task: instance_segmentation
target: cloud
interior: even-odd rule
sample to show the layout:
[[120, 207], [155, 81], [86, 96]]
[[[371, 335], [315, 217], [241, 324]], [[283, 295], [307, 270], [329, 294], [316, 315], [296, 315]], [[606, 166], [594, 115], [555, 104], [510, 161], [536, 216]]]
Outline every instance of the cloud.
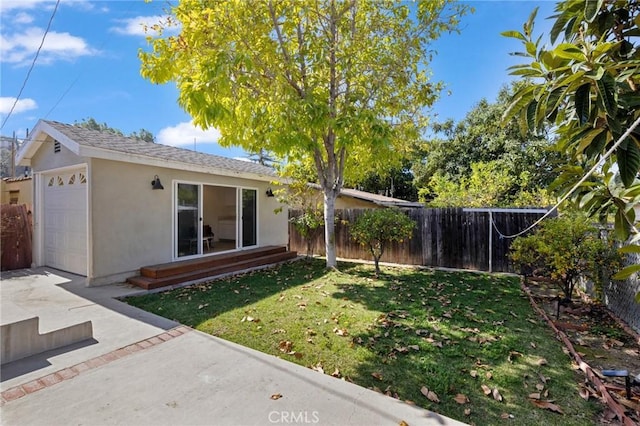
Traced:
[[46, 4], [48, 6], [52, 6], [55, 4], [50, 0], [4, 0], [0, 2], [0, 12], [6, 12], [10, 10], [23, 9], [33, 9], [37, 7], [40, 8]]
[[217, 129], [213, 128], [207, 130], [203, 130], [192, 123], [194, 122], [183, 122], [171, 127], [162, 128], [157, 135], [156, 140], [159, 143], [172, 146], [187, 147], [193, 147], [195, 139], [196, 145], [201, 144], [217, 144], [220, 137], [220, 133]]
[[[118, 26], [111, 27], [110, 30], [118, 34], [144, 37], [148, 35], [158, 35], [158, 31], [154, 29], [154, 26], [160, 25], [166, 33], [171, 34], [177, 33], [179, 31], [179, 27], [175, 26], [167, 27], [166, 24], [168, 15], [154, 15], [150, 16], [138, 16], [133, 18], [117, 20]], [[176, 21], [172, 19], [172, 22]]]
[[[56, 4], [55, 0], [2, 0], [0, 3], [0, 12], [5, 13], [8, 11], [19, 10], [31, 10], [35, 9], [42, 10], [52, 10]], [[65, 1], [60, 3], [60, 5], [77, 7], [86, 10], [91, 10], [95, 7], [90, 0], [74, 0], [72, 1]]]
[[14, 24], [18, 24], [23, 25], [32, 23], [34, 19], [30, 14], [23, 12], [21, 12], [17, 14], [16, 15], [12, 20]]
[[[37, 108], [37, 103], [33, 99], [28, 98], [22, 99], [17, 102], [15, 107], [13, 111], [14, 114], [35, 109]], [[16, 98], [14, 97], [0, 97], [0, 114], [8, 114], [15, 102]]]
[[[93, 55], [98, 52], [91, 48], [84, 39], [70, 34], [66, 32], [57, 32], [53, 31], [48, 33], [39, 55], [38, 62], [42, 64], [50, 63], [56, 60], [71, 60], [82, 56]], [[25, 65], [32, 60], [42, 40], [44, 29], [36, 27], [31, 27], [23, 30], [23, 32], [9, 35], [0, 35], [0, 54], [2, 57], [2, 62]]]

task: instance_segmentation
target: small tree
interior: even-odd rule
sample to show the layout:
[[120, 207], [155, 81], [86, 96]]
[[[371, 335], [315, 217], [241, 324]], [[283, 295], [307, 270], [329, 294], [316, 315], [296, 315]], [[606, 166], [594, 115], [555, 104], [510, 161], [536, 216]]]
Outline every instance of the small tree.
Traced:
[[415, 223], [408, 216], [398, 209], [391, 208], [368, 210], [362, 215], [355, 220], [350, 229], [351, 236], [355, 241], [368, 248], [374, 259], [375, 265], [376, 278], [380, 274], [379, 262], [388, 244], [395, 241], [400, 242], [411, 238]]
[[524, 269], [537, 270], [548, 276], [561, 287], [566, 300], [570, 302], [575, 286], [581, 277], [589, 278], [597, 285], [609, 278], [611, 271], [620, 266], [620, 258], [612, 244], [599, 238], [597, 229], [589, 224], [585, 218], [579, 217], [564, 216], [547, 220], [540, 227], [535, 234], [525, 237], [518, 237], [511, 246], [509, 258], [518, 266]]
[[290, 221], [294, 226], [298, 233], [305, 239], [307, 246], [306, 256], [310, 258], [313, 254], [313, 245], [320, 232], [324, 223], [323, 213], [322, 209], [314, 209], [310, 208], [303, 210], [302, 214], [291, 218]]

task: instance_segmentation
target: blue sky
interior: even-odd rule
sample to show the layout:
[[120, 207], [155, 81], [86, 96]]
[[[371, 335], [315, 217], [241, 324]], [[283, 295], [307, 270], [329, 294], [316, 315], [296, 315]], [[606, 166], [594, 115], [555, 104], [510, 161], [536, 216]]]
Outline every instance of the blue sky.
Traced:
[[[168, 2], [157, 0], [147, 4], [142, 0], [112, 0], [108, 1], [62, 0], [51, 23], [51, 27], [39, 55], [12, 114], [6, 118], [23, 84], [55, 6], [55, 0], [1, 0], [0, 5], [0, 122], [5, 122], [1, 135], [24, 137], [27, 129], [32, 129], [41, 117], [71, 124], [90, 117], [128, 133], [144, 128], [156, 135], [158, 142], [193, 149], [204, 152], [239, 157], [245, 156], [242, 150], [221, 148], [216, 142], [219, 135], [215, 129], [204, 132], [192, 126], [190, 118], [177, 104], [177, 91], [174, 85], [154, 85], [140, 76], [137, 51], [146, 47], [142, 23], [152, 23], [165, 13]], [[461, 18], [461, 34], [444, 34], [433, 46], [438, 53], [432, 61], [433, 80], [443, 80], [448, 86], [432, 109], [438, 120], [449, 118], [459, 120], [483, 98], [493, 101], [502, 85], [511, 80], [506, 68], [521, 61], [508, 55], [521, 47], [517, 41], [500, 36], [501, 31], [520, 30], [534, 8], [539, 7], [535, 33], [544, 32], [546, 41], [550, 22], [543, 19], [553, 14], [555, 1], [530, 0], [494, 1], [468, 1], [477, 11]]]

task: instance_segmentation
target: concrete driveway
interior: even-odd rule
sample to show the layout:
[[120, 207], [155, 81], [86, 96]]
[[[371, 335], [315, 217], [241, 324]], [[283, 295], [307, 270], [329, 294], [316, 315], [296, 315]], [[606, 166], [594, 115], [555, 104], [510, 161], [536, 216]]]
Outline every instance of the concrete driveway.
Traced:
[[92, 288], [84, 287], [84, 278], [47, 268], [2, 273], [0, 296], [2, 324], [33, 315], [40, 316], [40, 333], [90, 320], [93, 326], [93, 339], [1, 365], [1, 421], [3, 425], [249, 425], [287, 424], [350, 425], [397, 425], [404, 421], [410, 425], [459, 425], [464, 424], [358, 386], [277, 358], [216, 338], [122, 303], [115, 298], [141, 292], [136, 288], [123, 284]]

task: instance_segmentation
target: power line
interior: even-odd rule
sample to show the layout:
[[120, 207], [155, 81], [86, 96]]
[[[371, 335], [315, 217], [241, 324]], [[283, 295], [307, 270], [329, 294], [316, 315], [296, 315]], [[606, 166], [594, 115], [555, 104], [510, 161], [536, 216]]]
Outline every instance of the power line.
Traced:
[[494, 219], [492, 222], [493, 227], [500, 237], [507, 239], [515, 238], [522, 235], [535, 227], [551, 214], [581, 185], [594, 173], [604, 160], [608, 158], [622, 143], [633, 131], [640, 123], [640, 115], [636, 120], [618, 140], [600, 159], [572, 188], [569, 192], [568, 192], [548, 211], [531, 225], [524, 230], [512, 235], [504, 235], [497, 229]]
[[37, 50], [31, 65], [26, 75], [25, 79], [13, 104], [9, 112], [5, 118], [1, 126], [0, 125], [0, 130], [4, 127], [9, 118], [12, 114], [18, 102], [27, 83], [42, 48], [47, 35], [50, 29], [53, 20], [59, 6], [60, 0], [57, 0], [55, 6], [44, 33], [40, 44]]

